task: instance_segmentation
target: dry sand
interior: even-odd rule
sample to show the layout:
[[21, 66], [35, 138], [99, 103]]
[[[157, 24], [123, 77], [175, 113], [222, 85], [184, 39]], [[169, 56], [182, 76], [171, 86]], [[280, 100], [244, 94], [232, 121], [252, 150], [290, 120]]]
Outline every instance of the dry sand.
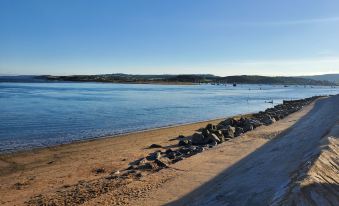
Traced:
[[[21, 205], [32, 196], [55, 190], [65, 185], [72, 185], [82, 180], [90, 180], [97, 179], [106, 175], [111, 171], [125, 169], [128, 165], [128, 163], [146, 155], [156, 149], [144, 149], [153, 143], [165, 145], [177, 144], [177, 141], [170, 141], [179, 135], [190, 135], [196, 130], [204, 126], [209, 123], [217, 123], [222, 120], [213, 120], [211, 121], [157, 129], [117, 136], [113, 138], [106, 138], [97, 140], [81, 142], [48, 148], [6, 155], [0, 155], [0, 204], [7, 205]], [[92, 170], [103, 167], [107, 172], [101, 174], [97, 174]]]
[[[338, 145], [339, 95], [333, 97], [322, 99], [283, 119], [269, 126], [263, 126], [225, 143], [172, 165], [168, 168], [155, 173], [148, 174], [139, 179], [132, 179], [117, 183], [106, 191], [87, 200], [83, 205], [166, 205], [283, 205], [297, 203], [309, 205], [333, 205], [337, 204], [339, 194], [338, 185]], [[63, 198], [58, 193], [81, 180], [89, 182], [96, 182], [112, 171], [126, 168], [129, 162], [145, 155], [153, 150], [144, 148], [152, 143], [156, 143], [168, 146], [174, 145], [178, 142], [170, 140], [180, 134], [188, 135], [208, 123], [200, 123], [125, 135], [117, 137], [72, 144], [10, 155], [2, 155], [0, 161], [1, 205], [21, 205], [31, 197], [40, 194], [45, 197]], [[108, 172], [101, 174], [94, 174], [93, 169], [103, 167]], [[302, 201], [299, 196], [305, 197]], [[321, 204], [313, 199], [318, 199]]]

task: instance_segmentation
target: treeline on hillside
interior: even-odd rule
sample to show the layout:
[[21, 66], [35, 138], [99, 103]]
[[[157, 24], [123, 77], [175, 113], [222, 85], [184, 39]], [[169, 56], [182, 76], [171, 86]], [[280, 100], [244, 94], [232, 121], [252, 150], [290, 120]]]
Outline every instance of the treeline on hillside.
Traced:
[[118, 74], [105, 74], [103, 75], [83, 75], [61, 76], [42, 76], [39, 78], [45, 78], [49, 80], [68, 81], [82, 81], [86, 82], [90, 81], [97, 82], [104, 82], [125, 83], [167, 83], [176, 83], [174, 82], [181, 83], [209, 83], [215, 81], [218, 77], [211, 75], [183, 75], [140, 75]]
[[310, 79], [295, 77], [280, 77], [258, 76], [250, 76], [246, 75], [236, 76], [231, 76], [221, 77], [208, 74], [198, 74], [176, 75], [141, 75], [119, 74], [105, 74], [103, 75], [83, 75], [61, 76], [39, 76], [38, 78], [57, 81], [70, 81], [93, 82], [101, 82], [124, 83], [167, 83], [169, 84], [174, 83], [193, 84], [202, 83], [231, 84], [272, 84], [295, 85], [320, 85], [333, 86], [334, 83], [327, 81], [321, 81]]
[[334, 85], [333, 83], [326, 81], [321, 81], [310, 79], [295, 77], [278, 77], [258, 76], [248, 76], [244, 75], [242, 76], [233, 76], [221, 77], [222, 81], [232, 82], [242, 84], [240, 83], [255, 84], [276, 84], [295, 85]]

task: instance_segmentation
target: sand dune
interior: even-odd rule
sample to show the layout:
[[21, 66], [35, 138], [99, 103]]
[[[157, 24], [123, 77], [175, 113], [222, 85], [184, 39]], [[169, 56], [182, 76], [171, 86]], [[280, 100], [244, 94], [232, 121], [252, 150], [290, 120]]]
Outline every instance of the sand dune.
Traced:
[[309, 159], [305, 161], [291, 177], [290, 181], [282, 190], [277, 192], [271, 204], [275, 206], [276, 205], [337, 205], [339, 202], [339, 177], [338, 173], [339, 169], [339, 141], [338, 136], [330, 136], [322, 139], [320, 148], [315, 148], [312, 155]]

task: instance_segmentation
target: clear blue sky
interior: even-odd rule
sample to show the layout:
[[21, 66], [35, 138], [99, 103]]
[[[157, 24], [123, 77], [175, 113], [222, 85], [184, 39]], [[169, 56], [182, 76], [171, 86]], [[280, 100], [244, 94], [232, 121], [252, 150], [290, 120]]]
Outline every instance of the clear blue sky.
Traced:
[[231, 1], [195, 0], [91, 0], [0, 0], [0, 74], [53, 74], [57, 75], [74, 74], [125, 73], [147, 74], [180, 73], [210, 73], [220, 75], [252, 74], [271, 75], [294, 75], [332, 73], [339, 73], [339, 0], [333, 0], [235, 0]]

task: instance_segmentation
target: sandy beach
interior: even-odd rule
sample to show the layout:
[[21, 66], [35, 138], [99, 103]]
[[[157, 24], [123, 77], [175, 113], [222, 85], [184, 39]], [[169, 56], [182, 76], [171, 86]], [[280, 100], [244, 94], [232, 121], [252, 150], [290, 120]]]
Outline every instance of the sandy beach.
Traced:
[[[83, 180], [91, 180], [107, 175], [107, 173], [97, 174], [92, 171], [98, 168], [104, 168], [108, 171], [119, 170], [126, 168], [129, 162], [146, 155], [151, 151], [156, 149], [145, 149], [152, 143], [167, 145], [175, 144], [178, 142], [170, 140], [180, 135], [188, 135], [209, 123], [216, 123], [221, 121], [218, 119], [210, 121], [158, 129], [142, 132], [133, 133], [125, 135], [116, 136], [112, 138], [107, 137], [102, 139], [88, 141], [29, 151], [0, 156], [0, 183], [1, 204], [10, 205], [22, 205], [30, 197], [38, 194], [56, 189], [65, 185], [71, 185]], [[15, 185], [17, 183], [23, 184], [18, 191]]]
[[[104, 192], [93, 191], [93, 195], [81, 198], [81, 204], [86, 205], [225, 205], [260, 205], [264, 204], [279, 205], [293, 202], [297, 195], [292, 189], [298, 186], [293, 178], [297, 177], [300, 182], [304, 182], [303, 175], [316, 176], [320, 173], [329, 175], [319, 179], [309, 179], [304, 183], [327, 183], [335, 186], [328, 190], [321, 190], [324, 194], [323, 203], [338, 201], [338, 152], [339, 95], [331, 97], [319, 99], [300, 110], [268, 126], [263, 126], [203, 152], [183, 160], [157, 172], [146, 174], [137, 179], [133, 178], [111, 181]], [[75, 190], [69, 188], [76, 188], [77, 194], [81, 194], [84, 185], [90, 185], [103, 184], [105, 177], [112, 172], [124, 170], [130, 162], [145, 156], [159, 148], [149, 149], [149, 144], [159, 144], [167, 148], [175, 147], [178, 142], [175, 138], [179, 135], [190, 135], [200, 128], [205, 127], [208, 123], [217, 124], [222, 120], [216, 120], [128, 134], [115, 137], [76, 143], [0, 156], [0, 193], [2, 205], [38, 205], [39, 201], [54, 199], [63, 199], [62, 195]], [[329, 161], [323, 161], [316, 165], [319, 156]], [[323, 153], [322, 146], [333, 149]], [[302, 167], [306, 162], [310, 162], [307, 168]], [[305, 192], [305, 202], [309, 201]], [[79, 205], [74, 202], [67, 205]], [[317, 168], [311, 171], [312, 165]]]
[[31, 1], [0, 1], [0, 206], [176, 206], [339, 206], [339, 1], [182, 1], [178, 0], [164, 1], [55, 1], [37, 0]]

